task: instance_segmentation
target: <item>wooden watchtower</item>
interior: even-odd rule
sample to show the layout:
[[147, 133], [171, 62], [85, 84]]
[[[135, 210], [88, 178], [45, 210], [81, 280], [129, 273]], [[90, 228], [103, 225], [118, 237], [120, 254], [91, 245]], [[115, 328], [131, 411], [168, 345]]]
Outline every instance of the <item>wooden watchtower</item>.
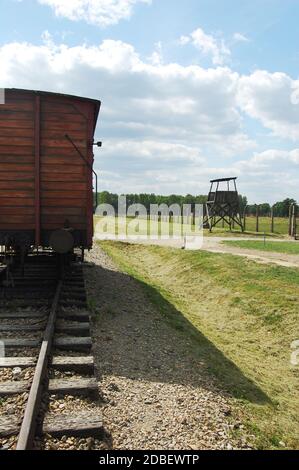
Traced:
[[226, 222], [231, 230], [234, 224], [238, 225], [244, 232], [244, 227], [240, 210], [240, 203], [236, 183], [237, 177], [226, 178], [211, 180], [211, 185], [206, 206], [206, 215], [204, 225], [211, 231], [220, 221]]

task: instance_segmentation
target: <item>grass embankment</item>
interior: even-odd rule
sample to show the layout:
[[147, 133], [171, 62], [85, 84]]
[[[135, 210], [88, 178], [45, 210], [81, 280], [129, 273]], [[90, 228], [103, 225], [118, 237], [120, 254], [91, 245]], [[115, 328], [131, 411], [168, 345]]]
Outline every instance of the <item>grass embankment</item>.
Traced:
[[265, 243], [261, 240], [245, 241], [247, 240], [240, 240], [236, 241], [224, 241], [221, 243], [235, 247], [249, 249], [266, 251], [299, 255], [299, 243], [294, 242], [290, 242], [268, 241], [267, 239]]
[[256, 436], [258, 448], [299, 448], [299, 432], [298, 413], [299, 405], [298, 386], [299, 370], [290, 367], [291, 343], [299, 338], [298, 318], [299, 314], [299, 270], [288, 268], [261, 265], [254, 262], [229, 255], [214, 254], [202, 251], [182, 251], [153, 246], [131, 245], [104, 241], [101, 246], [123, 270], [141, 282], [150, 298], [157, 306], [167, 321], [193, 339], [192, 346], [217, 380], [218, 385], [236, 399], [244, 411], [244, 422]]

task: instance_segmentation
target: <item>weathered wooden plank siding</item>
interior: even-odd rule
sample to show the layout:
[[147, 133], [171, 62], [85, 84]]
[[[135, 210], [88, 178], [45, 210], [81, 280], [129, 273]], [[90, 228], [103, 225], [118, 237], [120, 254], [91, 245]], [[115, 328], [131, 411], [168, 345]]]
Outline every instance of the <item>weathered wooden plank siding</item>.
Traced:
[[[42, 181], [41, 186], [42, 208], [41, 217], [43, 229], [51, 229], [63, 227], [65, 223], [69, 223], [74, 229], [82, 230], [87, 223], [87, 171], [86, 164], [74, 149], [66, 138], [67, 132], [86, 159], [87, 157], [87, 121], [80, 111], [80, 105], [66, 102], [58, 102], [54, 97], [43, 101], [41, 107], [42, 119], [41, 142], [42, 147], [41, 162]], [[59, 113], [59, 119], [53, 120], [53, 113]], [[64, 210], [62, 214], [60, 200], [64, 202]], [[74, 209], [78, 209], [78, 213], [74, 213]], [[49, 215], [49, 208], [53, 209]], [[56, 180], [59, 174], [59, 181]], [[75, 176], [76, 182], [72, 177]]]
[[[90, 169], [66, 138], [67, 133], [88, 162], [92, 165], [92, 155], [91, 146], [97, 109], [95, 102], [66, 96], [18, 90], [6, 90], [6, 103], [0, 106], [0, 230], [35, 230], [37, 221], [34, 217], [37, 197], [36, 190], [40, 196], [40, 232], [62, 228], [67, 220], [75, 230], [85, 231], [90, 246], [92, 231], [92, 181]], [[40, 169], [36, 169], [36, 158], [40, 157]], [[40, 184], [36, 184], [36, 178], [39, 173]], [[40, 118], [38, 122], [36, 118], [38, 110]], [[38, 95], [41, 104], [37, 105], [37, 97]], [[35, 152], [38, 144], [39, 153]]]
[[12, 93], [8, 92], [6, 95], [6, 103], [0, 106], [0, 220], [0, 229], [17, 230], [21, 227], [24, 229], [30, 230], [34, 228], [34, 201], [35, 197], [34, 182], [34, 97], [27, 94], [26, 98], [23, 93]]

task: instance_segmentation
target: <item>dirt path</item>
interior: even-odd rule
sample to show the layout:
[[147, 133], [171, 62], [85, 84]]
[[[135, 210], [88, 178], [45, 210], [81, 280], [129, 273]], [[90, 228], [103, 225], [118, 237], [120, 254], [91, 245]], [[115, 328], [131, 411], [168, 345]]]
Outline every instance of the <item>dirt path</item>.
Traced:
[[[295, 267], [299, 268], [299, 256], [285, 253], [267, 252], [260, 250], [247, 249], [234, 246], [226, 245], [221, 242], [231, 240], [236, 241], [236, 238], [206, 237], [204, 239], [203, 249], [211, 252], [220, 253], [227, 253], [248, 258], [260, 263], [266, 264], [273, 263], [281, 266], [290, 267]], [[242, 240], [256, 240], [256, 238], [242, 238]], [[286, 241], [284, 240], [277, 240], [275, 241]]]
[[[134, 241], [126, 240], [126, 242], [133, 243], [138, 243], [150, 245], [155, 245], [180, 249], [184, 247], [189, 250], [196, 250], [201, 249], [216, 253], [226, 253], [248, 258], [263, 264], [271, 264], [271, 263], [287, 267], [294, 267], [299, 268], [299, 256], [285, 253], [280, 253], [249, 249], [231, 246], [223, 244], [222, 241], [252, 240], [257, 241], [257, 237], [222, 237], [206, 236], [203, 240], [203, 245], [199, 239], [185, 245], [184, 239], [162, 239], [154, 240], [146, 239], [138, 241]], [[280, 239], [271, 239], [271, 242], [289, 242], [293, 240]], [[294, 241], [294, 243], [298, 243], [298, 241]]]
[[[89, 255], [91, 266], [86, 268], [87, 287], [95, 312], [93, 326], [94, 349], [100, 386], [105, 404], [103, 410], [105, 427], [111, 434], [111, 449], [220, 449], [251, 448], [248, 443], [251, 438], [245, 436], [240, 419], [232, 399], [216, 387], [204, 364], [192, 352], [187, 338], [163, 320], [159, 311], [148, 299], [144, 290], [138, 282], [127, 275], [119, 271], [112, 262], [97, 246]], [[244, 437], [232, 438], [232, 429], [238, 429]]]

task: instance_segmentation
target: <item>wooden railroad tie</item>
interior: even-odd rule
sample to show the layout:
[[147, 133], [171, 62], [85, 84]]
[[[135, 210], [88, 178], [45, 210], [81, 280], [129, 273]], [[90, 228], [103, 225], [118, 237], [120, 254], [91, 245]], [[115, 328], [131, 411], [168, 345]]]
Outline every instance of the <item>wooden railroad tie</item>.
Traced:
[[[58, 337], [54, 338], [54, 346], [58, 349], [64, 350], [90, 352], [92, 345], [92, 339], [88, 336], [84, 337], [78, 336], [80, 337], [75, 336], [73, 337]], [[32, 340], [16, 338], [11, 338], [9, 339], [3, 339], [2, 341], [6, 349], [12, 349], [33, 348], [37, 348], [41, 345], [41, 340]]]
[[[82, 378], [76, 379], [68, 378], [66, 379], [53, 379], [49, 380], [49, 385], [48, 390], [50, 394], [75, 395], [82, 394], [97, 398], [98, 394], [98, 386], [97, 382], [95, 378]], [[30, 388], [30, 382], [22, 380], [23, 381], [8, 381], [0, 383], [0, 397], [20, 394], [28, 392]]]
[[[91, 356], [69, 356], [71, 357], [63, 356], [54, 356], [51, 362], [51, 366], [55, 369], [62, 371], [72, 371], [79, 372], [87, 374], [94, 374], [94, 358]], [[23, 369], [36, 366], [37, 359], [33, 357], [5, 357], [0, 359], [0, 368], [15, 368], [17, 367]]]
[[[103, 423], [101, 414], [97, 411], [80, 411], [75, 414], [77, 415], [59, 414], [49, 414], [45, 417], [42, 429], [38, 434], [46, 434], [58, 438], [64, 436], [97, 437], [102, 437], [103, 433]], [[20, 419], [15, 416], [0, 416], [0, 438], [17, 435], [20, 429]]]

